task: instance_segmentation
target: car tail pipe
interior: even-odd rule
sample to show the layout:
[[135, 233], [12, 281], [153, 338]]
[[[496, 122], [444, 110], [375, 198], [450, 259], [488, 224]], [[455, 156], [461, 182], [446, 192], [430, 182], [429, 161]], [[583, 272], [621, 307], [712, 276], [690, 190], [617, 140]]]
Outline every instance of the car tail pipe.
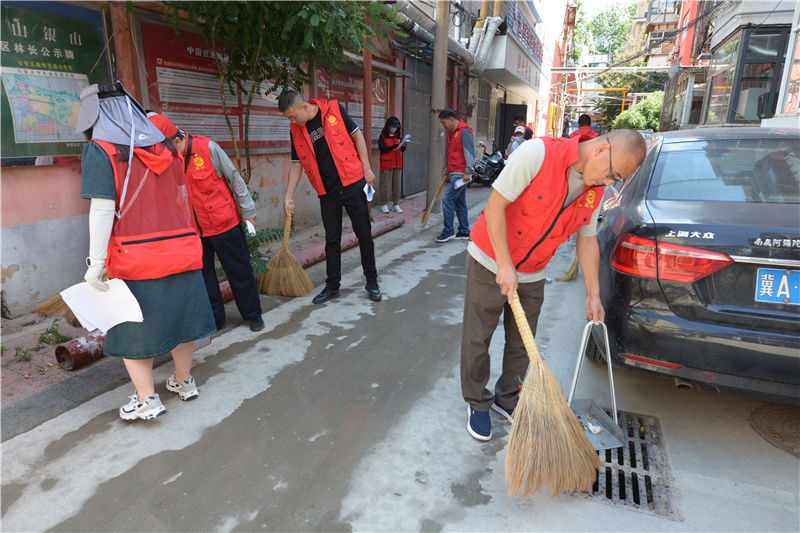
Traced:
[[691, 382], [683, 378], [675, 377], [674, 380], [676, 388], [679, 390], [688, 392], [693, 390], [694, 386]]

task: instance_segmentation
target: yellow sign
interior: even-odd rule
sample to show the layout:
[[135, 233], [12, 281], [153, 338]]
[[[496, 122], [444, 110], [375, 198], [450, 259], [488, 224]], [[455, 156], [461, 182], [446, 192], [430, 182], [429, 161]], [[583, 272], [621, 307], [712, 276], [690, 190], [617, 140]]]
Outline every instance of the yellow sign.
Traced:
[[594, 202], [595, 200], [596, 194], [594, 190], [591, 190], [587, 193], [586, 198], [586, 206], [589, 207], [593, 207]]
[[196, 155], [193, 161], [197, 169], [200, 169], [204, 167], [204, 161], [201, 157], [197, 156]]
[[331, 116], [328, 117], [328, 120], [331, 125], [336, 125], [337, 121], [336, 117], [331, 115]]

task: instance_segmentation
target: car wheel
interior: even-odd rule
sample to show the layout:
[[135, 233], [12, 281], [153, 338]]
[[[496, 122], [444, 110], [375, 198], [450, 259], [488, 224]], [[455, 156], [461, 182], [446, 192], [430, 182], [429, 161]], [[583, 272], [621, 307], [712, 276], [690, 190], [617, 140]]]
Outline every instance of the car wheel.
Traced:
[[599, 347], [595, 341], [593, 336], [589, 335], [588, 343], [585, 355], [591, 361], [599, 363], [605, 363], [605, 358], [602, 353]]

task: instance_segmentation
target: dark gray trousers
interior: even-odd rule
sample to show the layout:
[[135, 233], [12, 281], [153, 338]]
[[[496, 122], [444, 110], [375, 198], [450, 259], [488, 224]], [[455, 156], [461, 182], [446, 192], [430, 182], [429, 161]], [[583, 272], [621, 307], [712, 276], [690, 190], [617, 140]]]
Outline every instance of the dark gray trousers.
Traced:
[[[506, 296], [502, 295], [493, 274], [469, 255], [464, 310], [461, 355], [461, 372], [462, 396], [476, 411], [489, 411], [494, 400], [506, 410], [515, 408], [519, 398], [520, 386], [525, 377], [529, 360], [511, 308]], [[536, 282], [519, 284], [518, 294], [532, 331], [536, 335], [538, 318], [544, 298], [544, 280]], [[504, 317], [505, 343], [501, 375], [495, 385], [494, 394], [486, 388], [490, 375], [490, 364], [489, 347], [502, 313]]]

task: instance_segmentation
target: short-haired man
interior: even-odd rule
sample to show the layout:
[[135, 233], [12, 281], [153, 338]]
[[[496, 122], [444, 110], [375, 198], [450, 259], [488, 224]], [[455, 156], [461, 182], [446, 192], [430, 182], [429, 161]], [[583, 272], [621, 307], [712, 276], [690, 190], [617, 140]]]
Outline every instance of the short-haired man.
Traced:
[[203, 247], [203, 262], [202, 273], [218, 330], [226, 325], [225, 309], [215, 266], [215, 253], [227, 276], [238, 311], [244, 320], [250, 322], [251, 331], [261, 331], [265, 326], [256, 281], [250, 259], [250, 252], [241, 223], [243, 217], [255, 227], [256, 219], [256, 209], [245, 182], [227, 154], [211, 138], [190, 134], [178, 128], [167, 117], [151, 112], [148, 117], [176, 146], [183, 155], [187, 186], [194, 212], [194, 218], [199, 228]]
[[[470, 228], [468, 220], [468, 209], [466, 203], [466, 185], [457, 187], [458, 182], [463, 179], [464, 185], [471, 180], [475, 156], [474, 139], [472, 129], [462, 120], [456, 118], [456, 113], [451, 109], [444, 109], [438, 116], [440, 122], [447, 132], [445, 152], [445, 166], [442, 178], [449, 183], [442, 200], [443, 228], [441, 234], [434, 239], [441, 244], [454, 238], [458, 239], [469, 240], [470, 236]], [[455, 215], [458, 216], [459, 226], [456, 234], [453, 226]]]
[[287, 215], [294, 210], [293, 197], [304, 170], [319, 197], [322, 219], [326, 236], [325, 250], [327, 275], [325, 289], [311, 300], [317, 305], [340, 296], [341, 262], [342, 208], [344, 207], [352, 222], [354, 232], [358, 240], [363, 272], [366, 278], [366, 289], [370, 300], [379, 301], [383, 298], [378, 283], [368, 203], [364, 190], [366, 184], [374, 186], [376, 179], [371, 169], [365, 140], [359, 128], [337, 100], [314, 99], [307, 101], [296, 91], [288, 90], [279, 95], [278, 108], [291, 123], [291, 165], [289, 169], [284, 208]]
[[524, 128], [525, 131], [524, 136], [524, 140], [530, 140], [533, 136], [533, 131], [526, 125], [525, 118], [522, 114], [519, 114], [514, 117], [513, 121], [515, 129], [520, 126]]
[[[516, 290], [534, 335], [544, 297], [544, 270], [559, 245], [577, 231], [577, 255], [583, 273], [586, 292], [586, 319], [598, 322], [604, 318], [599, 289], [599, 247], [596, 237], [596, 224], [605, 186], [633, 175], [644, 159], [645, 145], [641, 135], [632, 130], [616, 130], [603, 137], [580, 143], [577, 138], [569, 139], [545, 137], [524, 142], [509, 158], [506, 166], [494, 184], [484, 212], [474, 226], [470, 243], [462, 335], [461, 366], [462, 396], [468, 404], [468, 433], [478, 440], [487, 441], [492, 437], [490, 408], [510, 419], [519, 398], [519, 382], [524, 379], [529, 360], [510, 306]], [[492, 392], [486, 389], [490, 375], [489, 345], [502, 313], [504, 317], [505, 344], [501, 374]]]
[[579, 116], [578, 123], [579, 129], [569, 135], [570, 138], [579, 137], [581, 142], [582, 142], [598, 137], [598, 133], [591, 128], [591, 117], [587, 114], [583, 114]]

